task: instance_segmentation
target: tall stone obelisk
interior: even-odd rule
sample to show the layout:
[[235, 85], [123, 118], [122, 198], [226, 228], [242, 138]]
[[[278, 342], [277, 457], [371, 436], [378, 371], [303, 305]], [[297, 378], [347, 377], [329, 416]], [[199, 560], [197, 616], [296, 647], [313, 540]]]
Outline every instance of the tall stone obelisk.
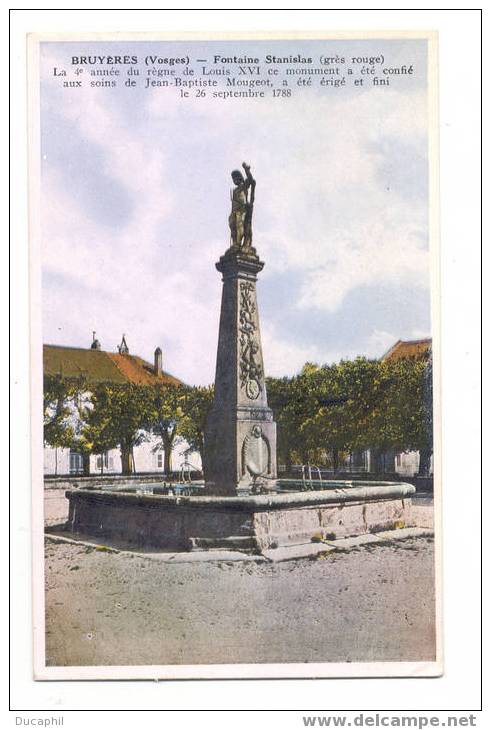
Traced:
[[255, 185], [248, 166], [244, 162], [245, 180], [239, 171], [233, 171], [232, 177], [236, 186], [232, 195], [232, 210], [229, 220], [231, 232], [231, 245], [215, 266], [222, 274], [223, 285], [217, 354], [214, 401], [205, 430], [205, 450], [204, 467], [206, 491], [210, 494], [235, 496], [244, 491], [256, 491], [276, 478], [276, 425], [267, 401], [256, 293], [257, 275], [264, 266], [252, 245], [252, 215]]

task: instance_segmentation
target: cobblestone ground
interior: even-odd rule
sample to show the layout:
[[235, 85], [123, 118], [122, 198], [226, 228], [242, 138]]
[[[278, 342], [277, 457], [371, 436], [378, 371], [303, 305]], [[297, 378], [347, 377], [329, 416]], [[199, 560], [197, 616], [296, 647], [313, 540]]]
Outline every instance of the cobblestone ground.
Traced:
[[225, 562], [171, 564], [143, 557], [107, 552], [79, 545], [46, 543], [46, 648], [48, 666], [199, 664], [204, 663], [433, 661], [435, 650], [434, 600], [434, 556], [432, 539], [416, 538], [373, 547], [369, 545], [343, 553], [330, 554], [323, 559], [294, 561], [281, 563]]

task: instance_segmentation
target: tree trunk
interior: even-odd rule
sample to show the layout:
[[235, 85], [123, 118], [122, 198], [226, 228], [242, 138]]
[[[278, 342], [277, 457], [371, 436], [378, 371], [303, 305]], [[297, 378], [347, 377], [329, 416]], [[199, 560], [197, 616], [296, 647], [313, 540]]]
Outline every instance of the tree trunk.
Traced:
[[176, 430], [177, 429], [173, 428], [170, 433], [166, 428], [162, 428], [160, 432], [164, 456], [164, 474], [169, 475], [171, 474], [172, 466], [172, 448]]
[[383, 468], [382, 464], [383, 460], [383, 453], [381, 448], [375, 448], [371, 450], [371, 466], [370, 470], [372, 474], [373, 473], [379, 474], [383, 472]]
[[167, 476], [171, 474], [172, 467], [171, 452], [171, 448], [166, 447], [164, 451], [164, 472]]
[[339, 451], [338, 449], [334, 449], [332, 450], [333, 464], [333, 468], [335, 473], [337, 473], [339, 469]]
[[120, 449], [121, 451], [122, 473], [124, 475], [131, 475], [131, 449], [126, 446], [121, 445]]

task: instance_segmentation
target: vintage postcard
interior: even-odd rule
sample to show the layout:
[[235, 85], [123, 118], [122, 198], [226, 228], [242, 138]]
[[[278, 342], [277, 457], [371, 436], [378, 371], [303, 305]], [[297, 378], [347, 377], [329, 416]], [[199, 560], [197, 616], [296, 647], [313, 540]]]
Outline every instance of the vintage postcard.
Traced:
[[438, 676], [442, 673], [440, 541], [439, 356], [437, 96], [437, 36], [429, 31], [364, 33], [184, 35], [143, 34], [35, 35], [28, 38], [29, 61], [34, 607], [35, 679]]

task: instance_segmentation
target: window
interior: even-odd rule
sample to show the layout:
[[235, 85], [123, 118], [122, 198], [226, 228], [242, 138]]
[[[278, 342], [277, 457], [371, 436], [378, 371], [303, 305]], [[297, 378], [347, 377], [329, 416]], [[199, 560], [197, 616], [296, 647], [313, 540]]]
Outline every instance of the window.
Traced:
[[96, 468], [100, 470], [103, 469], [101, 468], [107, 469], [109, 465], [109, 461], [108, 454], [107, 452], [102, 455], [98, 455], [96, 461]]
[[161, 469], [163, 464], [162, 453], [158, 453], [157, 456], [157, 467]]
[[69, 466], [70, 474], [79, 474], [83, 473], [83, 459], [82, 454], [71, 449], [69, 457]]

